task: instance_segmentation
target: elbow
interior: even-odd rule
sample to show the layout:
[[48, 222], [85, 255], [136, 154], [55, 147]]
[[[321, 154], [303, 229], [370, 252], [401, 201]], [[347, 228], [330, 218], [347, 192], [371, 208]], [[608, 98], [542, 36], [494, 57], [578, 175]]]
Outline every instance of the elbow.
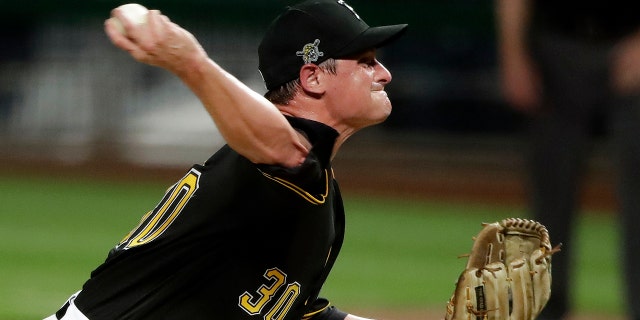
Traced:
[[226, 139], [230, 147], [253, 163], [258, 164], [275, 165], [292, 168], [301, 165], [305, 160], [310, 151], [311, 146], [306, 140], [302, 140], [297, 133], [288, 131], [271, 131], [270, 136], [259, 135], [255, 133], [246, 136], [251, 138], [239, 139]]
[[307, 155], [307, 152], [302, 152], [295, 148], [287, 148], [283, 149], [275, 148], [268, 148], [255, 157], [248, 159], [254, 163], [259, 164], [277, 165], [284, 167], [291, 168], [299, 166], [303, 164]]
[[308, 150], [305, 148], [293, 145], [285, 146], [271, 146], [263, 145], [250, 147], [244, 150], [241, 148], [230, 145], [230, 147], [253, 163], [255, 164], [276, 165], [290, 168], [299, 166], [299, 165], [303, 164], [308, 154]]

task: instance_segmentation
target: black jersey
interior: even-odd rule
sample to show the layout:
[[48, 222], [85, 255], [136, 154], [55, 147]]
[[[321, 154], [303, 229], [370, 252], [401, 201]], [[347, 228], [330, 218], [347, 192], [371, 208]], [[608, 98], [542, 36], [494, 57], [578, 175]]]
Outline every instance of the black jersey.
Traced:
[[344, 233], [344, 212], [339, 190], [332, 173], [330, 158], [337, 134], [335, 130], [317, 122], [289, 117], [291, 125], [306, 135], [312, 144], [312, 149], [304, 164], [294, 169], [254, 164], [227, 146], [223, 147], [202, 165], [194, 165], [184, 177], [169, 189], [155, 208], [144, 216], [141, 221], [109, 254], [105, 262], [94, 271], [75, 301], [79, 309], [91, 320], [116, 319], [266, 319], [300, 319], [315, 300], [340, 249]]

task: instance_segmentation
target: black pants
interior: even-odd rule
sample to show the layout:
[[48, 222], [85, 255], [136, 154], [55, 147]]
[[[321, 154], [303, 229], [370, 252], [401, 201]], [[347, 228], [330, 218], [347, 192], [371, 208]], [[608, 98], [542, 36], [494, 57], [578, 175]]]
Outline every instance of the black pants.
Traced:
[[616, 96], [611, 90], [609, 61], [613, 43], [587, 43], [556, 35], [542, 34], [535, 37], [532, 43], [534, 59], [541, 70], [544, 86], [544, 112], [531, 118], [529, 164], [531, 205], [532, 215], [548, 227], [554, 243], [563, 242], [563, 251], [553, 256], [553, 282], [551, 299], [540, 318], [560, 319], [569, 311], [572, 260], [574, 256], [575, 220], [579, 203], [580, 187], [594, 139], [593, 130], [594, 119], [604, 120], [609, 154], [616, 170], [616, 194], [619, 201], [622, 257], [627, 303], [631, 319], [640, 319], [640, 295], [633, 291], [640, 286], [640, 233], [634, 230], [640, 223], [640, 95], [628, 96]]

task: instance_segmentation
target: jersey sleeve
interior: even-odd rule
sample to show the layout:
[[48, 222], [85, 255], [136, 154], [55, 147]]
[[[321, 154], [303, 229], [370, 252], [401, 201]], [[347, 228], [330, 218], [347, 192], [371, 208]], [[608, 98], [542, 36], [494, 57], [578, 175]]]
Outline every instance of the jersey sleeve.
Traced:
[[302, 320], [344, 320], [348, 314], [331, 305], [327, 299], [323, 298], [318, 298], [311, 306], [308, 312], [303, 316]]

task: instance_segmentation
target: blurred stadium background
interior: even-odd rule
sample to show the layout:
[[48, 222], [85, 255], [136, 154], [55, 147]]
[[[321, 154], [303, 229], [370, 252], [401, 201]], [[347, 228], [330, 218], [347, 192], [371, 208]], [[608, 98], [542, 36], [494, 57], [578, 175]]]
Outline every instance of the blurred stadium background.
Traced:
[[[71, 0], [2, 1], [0, 12], [0, 176], [7, 185], [20, 185], [28, 196], [32, 186], [44, 184], [43, 180], [21, 178], [41, 176], [54, 186], [66, 189], [68, 183], [89, 183], [77, 177], [98, 181], [129, 180], [135, 186], [144, 182], [168, 185], [190, 164], [203, 161], [223, 143], [212, 122], [193, 95], [168, 72], [137, 63], [110, 44], [102, 29], [102, 24], [112, 8], [124, 2], [106, 0], [70, 1]], [[380, 60], [392, 71], [394, 78], [388, 90], [394, 105], [394, 112], [385, 124], [365, 130], [348, 142], [334, 165], [345, 192], [354, 195], [356, 203], [367, 203], [376, 199], [410, 199], [411, 203], [449, 203], [455, 209], [436, 208], [435, 220], [451, 216], [470, 225], [469, 233], [457, 234], [470, 237], [481, 221], [513, 213], [526, 217], [522, 179], [521, 136], [524, 120], [504, 104], [500, 96], [497, 79], [492, 1], [460, 0], [407, 1], [351, 0], [351, 4], [369, 24], [410, 23], [409, 33], [401, 41], [382, 51]], [[193, 33], [216, 61], [258, 92], [265, 92], [257, 67], [256, 50], [263, 29], [288, 1], [238, 0], [234, 1], [170, 0], [140, 1], [149, 8], [157, 8]], [[606, 147], [597, 145], [583, 198], [585, 208], [596, 215], [596, 224], [616, 225], [612, 220], [613, 199], [610, 193], [609, 164], [605, 159]], [[0, 204], [0, 227], [7, 231], [18, 212]], [[407, 206], [391, 200], [382, 206], [392, 212], [406, 211]], [[0, 195], [0, 203], [11, 203], [15, 193], [5, 192]], [[603, 312], [621, 314], [620, 304], [607, 305]], [[604, 266], [612, 279], [617, 279], [616, 264]], [[6, 232], [0, 238], [4, 243], [16, 243]], [[116, 239], [125, 229], [109, 235], [109, 239]], [[9, 319], [19, 318], [19, 311], [13, 310]], [[48, 296], [48, 300], [64, 300], [63, 296]], [[107, 252], [104, 247], [94, 248], [100, 255]], [[14, 287], [6, 287], [3, 293], [10, 295]], [[34, 191], [32, 201], [39, 202], [38, 193]], [[375, 302], [363, 298], [361, 306]], [[12, 277], [1, 269], [0, 277]], [[439, 277], [426, 273], [417, 277]], [[65, 248], [59, 248], [59, 255], [65, 255]], [[587, 313], [599, 313], [587, 307]]]

